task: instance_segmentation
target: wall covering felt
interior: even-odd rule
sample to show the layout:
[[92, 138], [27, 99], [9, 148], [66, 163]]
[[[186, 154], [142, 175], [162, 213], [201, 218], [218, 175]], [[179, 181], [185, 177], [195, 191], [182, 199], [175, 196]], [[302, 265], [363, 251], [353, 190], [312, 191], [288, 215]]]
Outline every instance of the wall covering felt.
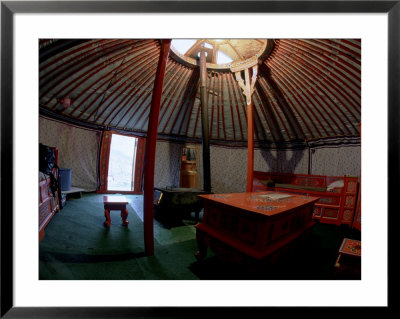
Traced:
[[[341, 175], [360, 176], [361, 156], [361, 149], [359, 145], [351, 146], [321, 147], [311, 149], [311, 160], [308, 149], [300, 150], [275, 150], [255, 149], [254, 154], [254, 170], [280, 172], [288, 172], [300, 174], [307, 174], [310, 166], [310, 173], [317, 175], [343, 176]], [[244, 192], [246, 187], [247, 169], [247, 148], [234, 148], [215, 146], [210, 146], [211, 180], [212, 191], [216, 193]], [[155, 187], [179, 187], [180, 159], [182, 144], [160, 141], [157, 143], [155, 177]], [[200, 161], [198, 169], [199, 179], [199, 183], [198, 187], [202, 189], [203, 181], [201, 147], [199, 147], [200, 153], [199, 157]]]
[[66, 124], [39, 116], [39, 142], [48, 146], [57, 147], [59, 152], [59, 167], [72, 169], [71, 180], [71, 185], [75, 187], [82, 188], [87, 191], [93, 191], [97, 189], [97, 161], [100, 139], [100, 132], [81, 128], [72, 125]]
[[173, 143], [161, 141], [158, 141], [156, 145], [156, 155], [155, 170], [154, 183], [155, 187], [179, 187], [180, 167], [180, 157], [182, 148], [182, 144]]
[[[247, 168], [247, 148], [242, 148], [238, 149], [221, 147], [211, 147], [211, 178], [213, 191], [218, 193], [233, 192], [243, 192], [246, 190]], [[266, 150], [255, 149], [254, 154], [254, 170], [265, 171], [284, 172], [303, 173], [307, 173], [308, 163], [308, 151], [304, 150], [288, 150], [284, 151]]]
[[[359, 145], [346, 145], [331, 147], [321, 147], [301, 150], [280, 150], [254, 149], [254, 170], [307, 174], [310, 167], [311, 174], [339, 176], [343, 175], [360, 176], [361, 166], [361, 149]], [[90, 191], [97, 190], [97, 162], [100, 139], [100, 132], [81, 128], [40, 117], [39, 141], [45, 145], [56, 146], [59, 150], [59, 167], [72, 169], [72, 185]], [[211, 180], [212, 191], [216, 193], [244, 192], [246, 187], [247, 167], [247, 149], [217, 146], [210, 146]], [[155, 187], [179, 187], [180, 167], [180, 158], [183, 144], [159, 140], [156, 146], [156, 158], [154, 182]], [[199, 145], [198, 188], [203, 188], [203, 180], [201, 146]]]
[[331, 175], [336, 176], [345, 175], [356, 176], [360, 177], [361, 171], [361, 146], [342, 146], [340, 147], [328, 147], [312, 149], [312, 156], [311, 165], [313, 174], [322, 175]]

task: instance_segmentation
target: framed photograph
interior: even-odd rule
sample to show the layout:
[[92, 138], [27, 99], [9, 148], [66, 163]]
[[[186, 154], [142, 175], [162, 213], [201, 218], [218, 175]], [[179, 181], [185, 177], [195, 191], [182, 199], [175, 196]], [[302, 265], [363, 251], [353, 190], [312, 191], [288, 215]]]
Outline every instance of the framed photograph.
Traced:
[[[400, 1], [191, 1], [129, 1], [1, 1], [1, 271], [1, 317], [12, 318], [110, 318], [150, 318], [154, 317], [183, 318], [226, 314], [243, 317], [273, 311], [296, 314], [301, 310], [316, 311], [330, 307], [356, 307], [360, 310], [376, 307], [385, 312], [391, 311], [393, 296], [389, 296], [389, 234], [394, 234], [389, 229], [389, 219], [397, 209], [394, 192], [399, 181], [399, 151], [400, 33]], [[74, 280], [40, 280], [37, 226], [37, 150], [39, 126], [39, 39], [74, 39], [175, 39], [217, 38], [227, 39], [244, 38], [264, 39], [337, 38], [361, 39], [361, 71], [362, 137], [361, 160], [363, 193], [362, 234], [363, 247], [361, 280], [336, 281], [244, 280], [235, 281], [225, 280]], [[179, 160], [193, 161], [193, 149], [189, 153], [180, 148], [177, 152]], [[71, 101], [64, 99], [60, 105], [67, 107]], [[196, 148], [196, 162], [200, 151]]]

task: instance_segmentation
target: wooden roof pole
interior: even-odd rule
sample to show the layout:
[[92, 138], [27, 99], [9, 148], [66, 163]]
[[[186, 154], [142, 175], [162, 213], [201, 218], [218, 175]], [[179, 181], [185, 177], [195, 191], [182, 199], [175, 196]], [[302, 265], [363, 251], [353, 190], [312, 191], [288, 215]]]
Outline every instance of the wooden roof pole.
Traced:
[[[246, 90], [247, 110], [247, 126], [248, 154], [247, 177], [246, 192], [251, 192], [252, 190], [253, 175], [254, 165], [254, 124], [253, 107], [252, 94], [247, 92], [250, 92], [250, 70], [246, 68], [245, 72]], [[248, 93], [250, 97], [247, 96]]]
[[206, 58], [206, 54], [205, 50], [201, 47], [200, 54], [200, 78], [201, 108], [202, 130], [202, 148], [203, 170], [203, 189], [207, 192], [211, 192], [211, 181], [210, 158], [209, 135], [208, 122], [208, 116], [207, 93], [207, 77]]
[[155, 160], [157, 136], [162, 93], [164, 79], [169, 52], [170, 51], [171, 39], [162, 40], [159, 60], [156, 73], [150, 111], [148, 122], [147, 136], [145, 148], [144, 165], [144, 196], [143, 200], [144, 230], [144, 234], [145, 252], [148, 257], [154, 255], [154, 225], [153, 221], [154, 217], [154, 209], [153, 205], [154, 191], [154, 182]]
[[[242, 61], [236, 63], [231, 66], [231, 71], [235, 73], [236, 79], [243, 91], [243, 93], [246, 97], [247, 109], [247, 131], [248, 151], [247, 174], [246, 192], [251, 192], [252, 190], [253, 175], [254, 165], [254, 127], [253, 110], [253, 106], [252, 95], [254, 91], [258, 68], [257, 61], [256, 59], [248, 59], [250, 60]], [[245, 79], [243, 81], [241, 74], [243, 70]], [[250, 68], [252, 68], [252, 74], [250, 78]]]

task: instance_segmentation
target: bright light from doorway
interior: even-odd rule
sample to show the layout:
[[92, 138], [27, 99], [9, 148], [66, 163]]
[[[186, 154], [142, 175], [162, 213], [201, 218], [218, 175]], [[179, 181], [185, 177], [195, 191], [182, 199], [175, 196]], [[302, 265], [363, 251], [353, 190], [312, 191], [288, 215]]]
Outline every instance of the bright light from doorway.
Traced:
[[137, 138], [115, 134], [112, 134], [108, 173], [108, 182], [107, 189], [115, 191], [132, 191], [134, 186], [134, 177], [136, 154]]

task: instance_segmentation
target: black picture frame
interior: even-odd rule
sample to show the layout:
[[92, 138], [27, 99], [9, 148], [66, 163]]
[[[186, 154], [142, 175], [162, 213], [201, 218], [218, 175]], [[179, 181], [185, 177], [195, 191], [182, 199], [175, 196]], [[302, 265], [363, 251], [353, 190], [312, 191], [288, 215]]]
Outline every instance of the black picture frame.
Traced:
[[[388, 172], [378, 172], [382, 174], [388, 174], [388, 219], [393, 220], [389, 213], [397, 211], [396, 191], [399, 180], [399, 160], [400, 128], [398, 121], [400, 117], [399, 97], [400, 87], [400, 36], [399, 32], [400, 16], [400, 0], [392, 1], [228, 1], [192, 1], [1, 1], [1, 199], [1, 311], [0, 316], [8, 318], [104, 318], [175, 318], [182, 317], [191, 318], [212, 315], [219, 316], [226, 315], [226, 309], [222, 307], [215, 308], [203, 307], [198, 308], [182, 307], [125, 307], [121, 308], [105, 307], [58, 307], [54, 308], [40, 307], [14, 307], [13, 292], [13, 202], [13, 148], [13, 16], [17, 13], [119, 13], [127, 12], [162, 13], [183, 13], [198, 12], [229, 13], [242, 12], [253, 13], [257, 12], [272, 13], [388, 13], [388, 19]], [[243, 308], [233, 310], [230, 316], [248, 317], [251, 312], [258, 311], [265, 314], [265, 308]], [[290, 313], [297, 316], [310, 315], [309, 308], [290, 307], [285, 309], [285, 314]], [[380, 311], [391, 311], [393, 295], [389, 294], [388, 307], [379, 308]], [[394, 223], [388, 222], [388, 246], [390, 251], [390, 226], [394, 227]], [[329, 315], [338, 316], [339, 309], [329, 309]], [[347, 314], [356, 313], [346, 308]], [[361, 309], [354, 309], [359, 316]], [[388, 266], [392, 260], [388, 254]], [[393, 283], [389, 279], [388, 286]]]

